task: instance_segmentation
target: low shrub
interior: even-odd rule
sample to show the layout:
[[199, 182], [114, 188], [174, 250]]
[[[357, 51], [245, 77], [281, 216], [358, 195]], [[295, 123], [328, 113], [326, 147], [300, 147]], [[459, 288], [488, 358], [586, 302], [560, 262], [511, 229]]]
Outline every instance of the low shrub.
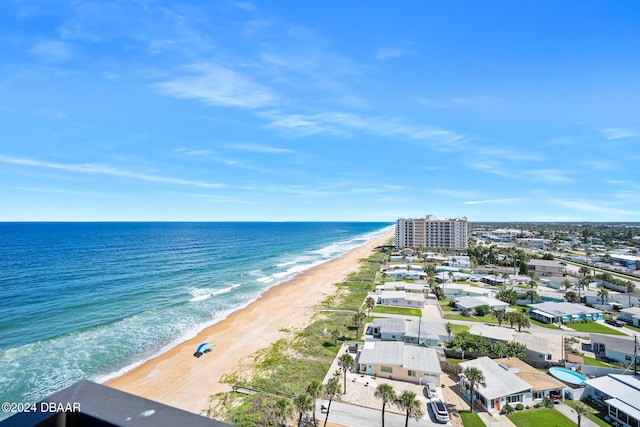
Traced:
[[524, 405], [522, 403], [518, 403], [515, 408], [518, 411], [522, 411], [524, 409]]

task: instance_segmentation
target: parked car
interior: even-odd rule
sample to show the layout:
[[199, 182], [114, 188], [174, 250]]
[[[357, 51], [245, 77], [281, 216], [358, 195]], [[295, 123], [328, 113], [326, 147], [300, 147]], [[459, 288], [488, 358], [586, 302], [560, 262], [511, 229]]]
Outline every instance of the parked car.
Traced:
[[625, 324], [625, 322], [617, 319], [607, 319], [606, 318], [605, 323], [618, 327], [623, 327]]
[[423, 389], [423, 393], [425, 397], [429, 399], [438, 397], [437, 392], [437, 386], [434, 384], [428, 383]]
[[442, 400], [438, 399], [432, 399], [429, 403], [434, 414], [436, 421], [440, 423], [448, 423], [450, 419], [446, 406]]

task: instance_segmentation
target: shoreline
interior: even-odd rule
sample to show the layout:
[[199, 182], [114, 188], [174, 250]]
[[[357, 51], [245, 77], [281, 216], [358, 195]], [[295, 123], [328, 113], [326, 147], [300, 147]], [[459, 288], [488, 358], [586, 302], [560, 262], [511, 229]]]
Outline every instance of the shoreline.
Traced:
[[[382, 245], [394, 236], [392, 231], [364, 243], [337, 258], [332, 259], [303, 271], [292, 278], [268, 289], [257, 299], [218, 322], [202, 330], [195, 336], [148, 360], [120, 376], [108, 380], [103, 384], [117, 389], [198, 414], [209, 406], [209, 395], [231, 390], [231, 386], [218, 382], [225, 375], [232, 374], [239, 369], [243, 360], [287, 335], [282, 329], [302, 329], [310, 323], [315, 307], [329, 295], [335, 292], [334, 284], [340, 282], [349, 273], [358, 269], [360, 259], [369, 256], [375, 247]], [[193, 356], [197, 346], [204, 342], [215, 344], [211, 352], [197, 358]], [[315, 292], [309, 292], [311, 286]]]

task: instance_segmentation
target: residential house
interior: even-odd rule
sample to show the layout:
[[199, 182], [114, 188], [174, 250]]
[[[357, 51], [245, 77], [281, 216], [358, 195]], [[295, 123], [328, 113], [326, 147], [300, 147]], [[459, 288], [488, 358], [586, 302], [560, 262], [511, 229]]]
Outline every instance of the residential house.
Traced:
[[444, 293], [446, 297], [452, 299], [456, 297], [467, 296], [479, 296], [492, 297], [495, 295], [495, 291], [491, 289], [477, 286], [473, 286], [465, 284], [451, 283], [453, 284], [445, 284], [443, 287]]
[[615, 361], [631, 365], [635, 354], [637, 363], [640, 364], [640, 350], [639, 352], [634, 337], [605, 334], [590, 333], [592, 351], [597, 355], [602, 356]]
[[488, 339], [492, 342], [500, 341], [509, 342], [516, 342], [523, 344], [527, 347], [525, 358], [530, 361], [543, 362], [557, 362], [563, 359], [563, 347], [562, 336], [558, 334], [545, 333], [539, 332], [535, 334], [531, 334], [523, 332], [519, 332], [515, 329], [503, 326], [499, 326], [494, 324], [474, 323], [468, 331], [471, 334], [481, 336]]
[[490, 297], [480, 296], [466, 296], [455, 298], [456, 308], [461, 311], [462, 314], [467, 315], [473, 315], [478, 307], [487, 305], [491, 310], [497, 310], [506, 311], [509, 306], [509, 303]]
[[618, 319], [625, 321], [633, 326], [640, 327], [640, 307], [629, 307], [621, 310]]
[[393, 341], [366, 341], [356, 360], [360, 372], [368, 375], [372, 375], [419, 384], [433, 383], [438, 384], [439, 378], [442, 373], [439, 356], [435, 349], [428, 347], [411, 345]]
[[565, 275], [565, 266], [561, 264], [557, 261], [551, 260], [535, 259], [531, 259], [527, 264], [527, 268], [529, 273], [536, 273], [540, 277], [556, 276], [561, 277]]
[[586, 320], [603, 320], [603, 311], [582, 305], [566, 302], [544, 302], [542, 303], [529, 305], [531, 317], [544, 323], [563, 323]]
[[440, 323], [412, 321], [399, 318], [376, 318], [367, 329], [367, 334], [384, 341], [399, 341], [412, 344], [425, 345], [433, 347], [437, 347], [439, 343], [447, 339], [446, 329]]
[[430, 288], [428, 284], [415, 283], [407, 282], [387, 282], [382, 285], [378, 285], [376, 288], [377, 293], [380, 293], [384, 291], [403, 291], [413, 293], [427, 294], [430, 292]]
[[424, 295], [420, 294], [403, 291], [383, 291], [378, 297], [377, 304], [392, 306], [414, 308], [423, 308], [425, 303], [425, 299]]
[[586, 388], [584, 396], [589, 396], [601, 402], [607, 406], [607, 411], [612, 420], [624, 426], [636, 427], [640, 427], [640, 377], [631, 375], [614, 374], [610, 374], [606, 376], [585, 380]]
[[[532, 405], [536, 402], [552, 395], [561, 396], [564, 385], [545, 374], [538, 375], [536, 370], [513, 358], [493, 360], [487, 357], [480, 358], [460, 363], [460, 368], [467, 369], [473, 367], [478, 369], [483, 373], [486, 386], [476, 384], [474, 388], [473, 405], [477, 408], [485, 408], [488, 412], [497, 413], [508, 404], [513, 407], [520, 403], [524, 405]], [[468, 394], [469, 384], [463, 372], [460, 376], [460, 386], [465, 388], [464, 394], [469, 398]]]

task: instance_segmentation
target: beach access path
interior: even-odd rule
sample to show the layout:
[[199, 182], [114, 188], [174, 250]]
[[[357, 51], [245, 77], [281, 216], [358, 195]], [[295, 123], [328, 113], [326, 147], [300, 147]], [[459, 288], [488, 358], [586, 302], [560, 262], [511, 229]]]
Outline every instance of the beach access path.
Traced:
[[[231, 390], [229, 385], [220, 383], [221, 376], [235, 373], [240, 367], [241, 362], [263, 348], [287, 336], [283, 329], [300, 330], [309, 325], [313, 314], [323, 300], [337, 291], [334, 284], [343, 280], [347, 274], [358, 269], [360, 259], [368, 257], [377, 246], [383, 245], [394, 235], [390, 232], [358, 247], [344, 255], [302, 272], [291, 279], [270, 289], [258, 299], [246, 307], [233, 313], [220, 322], [204, 330], [195, 337], [150, 360], [122, 376], [107, 382], [108, 386], [198, 414], [209, 406], [209, 395]], [[204, 342], [216, 343], [211, 352], [199, 358], [192, 356], [197, 346]]]

